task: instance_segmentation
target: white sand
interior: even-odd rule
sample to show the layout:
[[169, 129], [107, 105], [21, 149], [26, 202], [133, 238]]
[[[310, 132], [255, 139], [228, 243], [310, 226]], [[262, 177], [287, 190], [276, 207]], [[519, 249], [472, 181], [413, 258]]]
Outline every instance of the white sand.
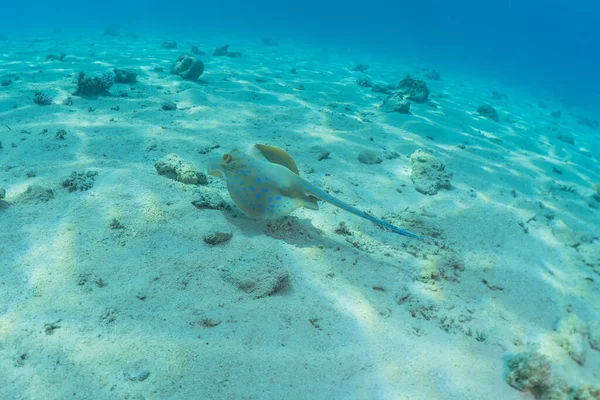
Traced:
[[[503, 378], [505, 356], [525, 351], [538, 351], [551, 359], [554, 372], [574, 386], [600, 382], [600, 354], [585, 344], [586, 362], [580, 367], [558, 343], [554, 322], [572, 313], [589, 322], [600, 319], [600, 276], [582, 261], [579, 242], [600, 253], [598, 209], [591, 208], [592, 184], [600, 181], [598, 132], [577, 123], [576, 110], [565, 110], [557, 101], [545, 98], [546, 108], [520, 88], [506, 88], [436, 66], [349, 54], [286, 43], [274, 48], [261, 46], [259, 38], [216, 38], [192, 43], [208, 53], [202, 83], [186, 82], [168, 73], [171, 62], [188, 47], [185, 37], [137, 39], [93, 37], [69, 40], [65, 38], [17, 39], [0, 43], [0, 79], [21, 78], [0, 90], [0, 185], [7, 193], [0, 210], [0, 399], [519, 399], [531, 398], [508, 385]], [[208, 157], [257, 142], [283, 147], [293, 155], [306, 179], [354, 205], [425, 237], [420, 241], [396, 235], [325, 203], [320, 211], [298, 210], [286, 222], [266, 223], [192, 206], [198, 189], [156, 174], [155, 160], [174, 152], [204, 171]], [[435, 106], [412, 104], [413, 115], [385, 114], [376, 109], [384, 97], [354, 83], [361, 74], [350, 70], [357, 61], [370, 64], [368, 75], [375, 81], [393, 83], [423, 67], [436, 67], [443, 77], [428, 83]], [[73, 106], [60, 105], [75, 89], [73, 74], [81, 70], [92, 75], [116, 68], [137, 68], [140, 82], [132, 86], [115, 84], [110, 92], [128, 91], [129, 97], [73, 98]], [[264, 264], [284, 268], [291, 274], [288, 290], [256, 300], [221, 277], [231, 268], [257, 268]], [[428, 197], [413, 190], [408, 157], [418, 148], [440, 157], [454, 174], [453, 188]], [[456, 281], [416, 279], [437, 255], [459, 259], [465, 264]], [[98, 172], [92, 189], [68, 193], [60, 184], [72, 172]], [[55, 193], [49, 202], [27, 201], [26, 189], [37, 184]], [[218, 246], [205, 245], [203, 237], [213, 231], [233, 232], [232, 241]], [[500, 113], [500, 123], [481, 118], [474, 110], [489, 102]], [[363, 166], [356, 157], [366, 148], [385, 158], [381, 164]], [[228, 42], [243, 58], [210, 57], [215, 47]], [[36, 89], [54, 95], [55, 104], [43, 107], [31, 102]], [[417, 305], [436, 305], [430, 321], [410, 314]], [[224, 182], [212, 178], [208, 186], [230, 201]], [[177, 40], [180, 50], [160, 49], [163, 39]], [[65, 61], [45, 61], [45, 54], [66, 52]], [[161, 111], [162, 100], [176, 101], [178, 111]], [[351, 237], [334, 233], [340, 222], [347, 222]], [[315, 145], [332, 153], [328, 160], [318, 161]], [[556, 139], [561, 132], [574, 136], [574, 146]], [[508, 100], [491, 99], [494, 89], [506, 93]], [[410, 301], [397, 305], [398, 295], [410, 291]], [[204, 155], [197, 151], [217, 143], [221, 146]], [[574, 186], [575, 194], [559, 190], [559, 184]], [[59, 129], [68, 131], [65, 140], [54, 139]], [[110, 229], [115, 217], [126, 229]], [[563, 111], [560, 120], [549, 116], [554, 109]], [[221, 323], [213, 327], [202, 325], [205, 319]], [[401, 157], [385, 159], [393, 151]]]

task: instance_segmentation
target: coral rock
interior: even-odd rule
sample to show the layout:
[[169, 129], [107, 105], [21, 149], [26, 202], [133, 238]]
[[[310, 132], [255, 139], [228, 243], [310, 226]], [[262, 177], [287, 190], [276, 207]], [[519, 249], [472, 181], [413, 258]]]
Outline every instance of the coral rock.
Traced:
[[162, 159], [157, 161], [155, 164], [155, 168], [160, 175], [164, 175], [170, 178], [186, 184], [204, 184], [208, 183], [206, 175], [198, 170], [194, 165], [185, 161], [179, 156], [177, 154], [171, 153]]
[[411, 179], [416, 190], [422, 194], [431, 195], [435, 195], [440, 188], [451, 189], [451, 181], [453, 174], [446, 170], [445, 164], [439, 159], [421, 150], [417, 150], [411, 155], [410, 159], [412, 166]]
[[403, 95], [405, 99], [421, 103], [428, 101], [429, 91], [426, 84], [423, 80], [417, 78], [413, 78], [408, 75], [398, 84], [398, 92]]
[[184, 54], [177, 58], [176, 62], [171, 66], [170, 73], [172, 74], [181, 76], [183, 79], [187, 80], [196, 81], [202, 74], [204, 70], [204, 66], [203, 62], [188, 54]]
[[508, 370], [508, 374], [506, 378], [508, 383], [515, 388], [521, 391], [530, 390], [539, 393], [546, 391], [551, 385], [551, 365], [549, 360], [544, 355], [528, 352], [518, 354], [509, 359], [507, 363]]
[[109, 90], [113, 83], [113, 79], [112, 75], [107, 73], [100, 76], [92, 77], [87, 76], [84, 72], [79, 72], [77, 75], [77, 89], [74, 94], [78, 96], [105, 96], [110, 95]]
[[138, 82], [137, 81], [137, 74], [135, 71], [129, 70], [123, 70], [115, 68], [114, 71], [115, 76], [113, 80], [117, 83], [129, 84]]

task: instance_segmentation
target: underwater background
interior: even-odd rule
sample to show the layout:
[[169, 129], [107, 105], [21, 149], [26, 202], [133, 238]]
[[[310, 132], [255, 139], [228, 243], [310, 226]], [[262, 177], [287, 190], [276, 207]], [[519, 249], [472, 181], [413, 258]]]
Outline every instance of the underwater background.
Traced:
[[97, 399], [375, 399], [380, 400], [487, 399], [600, 400], [600, 3], [592, 1], [211, 1], [36, 1], [3, 3], [0, 9], [0, 400]]
[[174, 4], [162, 1], [127, 1], [81, 2], [69, 0], [58, 3], [44, 1], [29, 3], [25, 12], [20, 4], [9, 2], [3, 6], [3, 31], [18, 34], [39, 34], [60, 29], [65, 35], [102, 30], [111, 24], [119, 24], [123, 30], [152, 34], [163, 31], [188, 31], [197, 35], [224, 34], [263, 37], [276, 37], [284, 40], [301, 41], [359, 52], [382, 54], [395, 58], [417, 58], [424, 63], [433, 62], [440, 68], [453, 68], [483, 77], [492, 77], [506, 84], [516, 84], [529, 88], [541, 96], [546, 94], [561, 97], [566, 105], [597, 107], [600, 103], [600, 78], [598, 72], [600, 64], [600, 5], [592, 0], [505, 1], [499, 0], [485, 2], [473, 0], [448, 1], [438, 0], [416, 1], [373, 1], [366, 3], [336, 0], [324, 2], [314, 1], [216, 1], [206, 2], [180, 1]]

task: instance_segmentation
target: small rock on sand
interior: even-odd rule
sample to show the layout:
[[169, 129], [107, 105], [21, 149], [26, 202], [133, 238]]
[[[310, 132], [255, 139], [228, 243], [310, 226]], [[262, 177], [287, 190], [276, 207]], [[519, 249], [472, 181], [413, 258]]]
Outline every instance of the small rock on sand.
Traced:
[[214, 232], [207, 235], [203, 238], [204, 242], [211, 245], [216, 245], [225, 243], [232, 239], [232, 233], [226, 232]]
[[207, 184], [208, 182], [206, 175], [198, 170], [194, 165], [185, 161], [179, 156], [176, 154], [172, 153], [155, 162], [155, 168], [160, 175], [164, 175], [170, 178], [186, 184]]
[[177, 105], [176, 103], [172, 101], [166, 100], [161, 103], [161, 106], [162, 110], [168, 111], [172, 111], [177, 110]]
[[499, 118], [496, 109], [490, 105], [483, 105], [479, 107], [478, 106], [477, 113], [482, 116], [490, 119], [497, 122], [499, 121]]
[[223, 211], [227, 210], [231, 210], [231, 206], [215, 191], [208, 187], [198, 187], [198, 191], [194, 195], [194, 200], [192, 200], [192, 204], [196, 207], [200, 209], [208, 209], [221, 210]]
[[398, 93], [402, 95], [405, 99], [421, 103], [428, 101], [429, 91], [425, 82], [421, 79], [413, 78], [408, 74], [398, 85]]
[[401, 93], [396, 93], [387, 97], [381, 105], [380, 108], [383, 111], [387, 113], [393, 112], [397, 112], [403, 114], [410, 114], [410, 102], [406, 101]]
[[446, 170], [445, 164], [439, 159], [419, 149], [410, 156], [410, 160], [412, 165], [411, 179], [416, 190], [422, 194], [431, 195], [435, 195], [440, 188], [450, 189], [451, 185], [452, 173]]
[[121, 69], [115, 68], [113, 71], [115, 75], [114, 76], [114, 82], [116, 83], [129, 84], [136, 83], [137, 81], [137, 74], [135, 71], [127, 69]]
[[186, 80], [195, 81], [201, 76], [204, 70], [204, 63], [196, 58], [187, 54], [183, 54], [177, 58], [171, 67], [170, 72], [173, 75], [178, 75], [182, 78]]
[[368, 150], [364, 150], [359, 153], [359, 154], [358, 158], [361, 163], [369, 165], [378, 164], [382, 162], [382, 160], [375, 152]]

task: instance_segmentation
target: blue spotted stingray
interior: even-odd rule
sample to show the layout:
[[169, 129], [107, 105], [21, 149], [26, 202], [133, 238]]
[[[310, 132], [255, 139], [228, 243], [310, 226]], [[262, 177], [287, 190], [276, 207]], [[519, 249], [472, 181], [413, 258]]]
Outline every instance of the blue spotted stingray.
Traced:
[[247, 216], [254, 219], [273, 219], [288, 215], [301, 206], [318, 211], [317, 199], [326, 201], [340, 208], [386, 228], [398, 234], [420, 239], [418, 235], [395, 226], [368, 214], [332, 196], [300, 177], [296, 163], [290, 155], [282, 149], [268, 145], [256, 144], [246, 153], [236, 149], [220, 157], [212, 158], [209, 162], [208, 171], [210, 175], [226, 180], [229, 193], [236, 206]]

